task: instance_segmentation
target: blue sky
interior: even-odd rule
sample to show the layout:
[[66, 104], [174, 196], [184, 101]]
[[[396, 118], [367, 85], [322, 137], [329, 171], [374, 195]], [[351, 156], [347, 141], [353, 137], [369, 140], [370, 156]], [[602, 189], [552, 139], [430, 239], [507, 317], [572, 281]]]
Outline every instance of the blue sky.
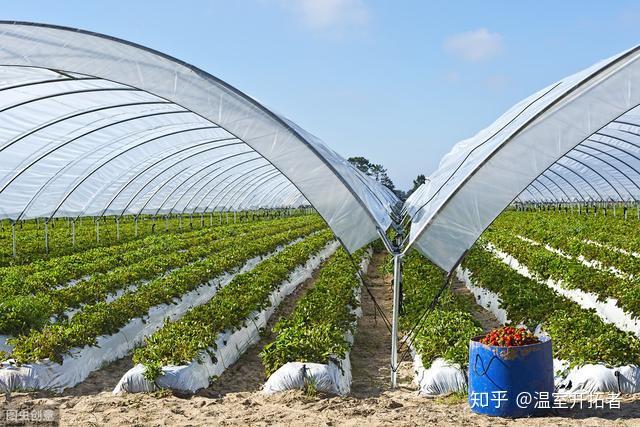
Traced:
[[399, 188], [408, 188], [417, 173], [430, 174], [454, 143], [475, 133], [516, 102], [543, 87], [597, 61], [640, 43], [640, 3], [629, 1], [439, 1], [341, 0], [127, 1], [2, 1], [2, 18], [72, 26], [124, 38], [173, 55], [210, 72], [283, 113], [320, 138], [344, 156], [362, 155], [385, 165]]

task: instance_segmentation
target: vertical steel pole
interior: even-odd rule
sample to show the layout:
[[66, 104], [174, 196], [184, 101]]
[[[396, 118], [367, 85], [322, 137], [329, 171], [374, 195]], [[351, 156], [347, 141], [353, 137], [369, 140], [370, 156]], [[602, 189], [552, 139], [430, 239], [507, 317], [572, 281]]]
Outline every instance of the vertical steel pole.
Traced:
[[72, 246], [75, 246], [76, 242], [75, 224], [75, 219], [74, 219], [71, 224], [72, 238]]
[[100, 242], [99, 227], [99, 217], [96, 221], [96, 242], [98, 243]]
[[48, 222], [49, 221], [45, 220], [44, 225], [44, 231], [45, 249], [45, 253], [49, 254], [49, 248], [48, 229]]
[[169, 217], [167, 214], [165, 217], [165, 231], [168, 232], [169, 230]]
[[391, 352], [391, 387], [396, 389], [397, 385], [398, 352], [397, 350], [398, 338], [398, 322], [399, 314], [400, 292], [401, 268], [401, 259], [402, 255], [399, 253], [395, 253], [393, 259], [393, 300], [392, 323]]
[[17, 253], [16, 236], [16, 225], [14, 221], [11, 222], [12, 230], [12, 246], [13, 256], [14, 258], [17, 257]]
[[120, 240], [120, 229], [119, 222], [119, 218], [120, 217], [116, 218], [116, 239], [119, 240]]
[[139, 236], [138, 235], [138, 218], [136, 215], [134, 218], [134, 229], [135, 237]]

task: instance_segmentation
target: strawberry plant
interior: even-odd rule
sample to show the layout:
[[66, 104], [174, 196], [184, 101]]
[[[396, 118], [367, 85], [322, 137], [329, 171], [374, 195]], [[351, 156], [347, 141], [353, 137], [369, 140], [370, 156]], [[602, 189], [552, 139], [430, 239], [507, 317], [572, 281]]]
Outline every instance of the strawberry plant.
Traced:
[[[464, 367], [468, 364], [468, 357], [469, 339], [482, 333], [482, 328], [469, 312], [468, 303], [453, 293], [447, 287], [443, 292], [435, 309], [429, 312], [423, 317], [425, 309], [432, 301], [445, 279], [443, 272], [428, 260], [416, 251], [412, 251], [404, 258], [403, 275], [403, 289], [404, 293], [403, 308], [400, 324], [404, 331], [417, 330], [412, 342], [414, 349], [421, 357], [423, 365], [427, 368], [437, 358], [442, 358], [449, 362], [456, 363]], [[416, 324], [422, 325], [415, 329]]]
[[[265, 232], [274, 234], [306, 224], [298, 219], [286, 221], [275, 221], [267, 225], [263, 223], [246, 227], [246, 232], [241, 233], [235, 228], [228, 229], [222, 228], [207, 236], [184, 240], [189, 249], [149, 257], [131, 265], [118, 267], [104, 273], [95, 274], [72, 285], [51, 290], [43, 290], [31, 296], [21, 296], [10, 298], [0, 304], [0, 333], [13, 335], [25, 333], [32, 329], [38, 329], [45, 325], [53, 315], [61, 316], [65, 310], [76, 308], [102, 301], [109, 295], [126, 288], [138, 286], [144, 282], [164, 275], [168, 271], [179, 268], [204, 258], [217, 251], [223, 250], [225, 247], [239, 244], [243, 241], [256, 237], [266, 236]], [[20, 301], [23, 307], [31, 305], [33, 310], [14, 310], [15, 301]]]
[[618, 329], [612, 324], [603, 322], [595, 311], [582, 309], [578, 304], [560, 295], [543, 283], [525, 277], [497, 258], [484, 247], [486, 241], [481, 240], [469, 251], [461, 266], [467, 270], [474, 285], [484, 288], [498, 295], [500, 307], [506, 311], [510, 320], [516, 324], [526, 324], [531, 330], [541, 324], [543, 330], [549, 334], [553, 340], [554, 357], [569, 361], [572, 367], [588, 363], [603, 363], [610, 366], [620, 366], [630, 364], [640, 364], [640, 340], [632, 334]]
[[[350, 349], [350, 344], [346, 338], [347, 332], [355, 333], [356, 317], [352, 310], [358, 306], [357, 293], [360, 283], [355, 269], [344, 250], [340, 249], [321, 268], [315, 286], [301, 299], [293, 312], [287, 317], [282, 319], [274, 326], [273, 331], [276, 335], [273, 341], [265, 346], [260, 354], [267, 377], [286, 363], [292, 361], [328, 364], [331, 357], [343, 358]], [[359, 260], [364, 254], [360, 250], [354, 256]]]
[[137, 349], [134, 354], [134, 362], [145, 364], [149, 376], [161, 374], [156, 366], [188, 364], [193, 361], [201, 361], [202, 352], [207, 352], [215, 363], [214, 352], [219, 335], [225, 331], [240, 329], [249, 319], [251, 314], [258, 312], [270, 306], [269, 297], [280, 284], [286, 280], [294, 269], [306, 263], [310, 256], [322, 249], [334, 237], [330, 231], [323, 231], [289, 247], [260, 263], [251, 271], [237, 275], [229, 284], [222, 289], [206, 304], [193, 308], [177, 321], [166, 323], [163, 328], [147, 338], [144, 346]]
[[233, 271], [239, 268], [249, 259], [272, 251], [278, 246], [323, 228], [323, 223], [317, 220], [306, 226], [272, 235], [265, 231], [265, 237], [253, 236], [215, 253], [204, 259], [197, 261], [144, 284], [110, 302], [101, 302], [86, 306], [71, 319], [45, 326], [42, 330], [32, 330], [28, 334], [8, 340], [14, 347], [12, 355], [18, 362], [23, 363], [45, 359], [61, 362], [63, 355], [73, 348], [88, 345], [95, 345], [97, 336], [115, 333], [132, 319], [145, 316], [151, 307], [175, 302], [177, 298], [227, 271]]

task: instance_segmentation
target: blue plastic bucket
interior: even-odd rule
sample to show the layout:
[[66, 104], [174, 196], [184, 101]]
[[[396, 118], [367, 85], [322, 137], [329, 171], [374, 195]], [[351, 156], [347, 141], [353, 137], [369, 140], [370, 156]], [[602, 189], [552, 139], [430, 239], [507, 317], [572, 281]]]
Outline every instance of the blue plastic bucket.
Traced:
[[502, 347], [486, 345], [479, 342], [483, 335], [470, 340], [469, 355], [469, 404], [472, 411], [485, 415], [515, 418], [546, 412], [553, 407], [554, 380], [553, 369], [552, 342], [549, 337], [541, 337], [540, 343], [516, 347]]

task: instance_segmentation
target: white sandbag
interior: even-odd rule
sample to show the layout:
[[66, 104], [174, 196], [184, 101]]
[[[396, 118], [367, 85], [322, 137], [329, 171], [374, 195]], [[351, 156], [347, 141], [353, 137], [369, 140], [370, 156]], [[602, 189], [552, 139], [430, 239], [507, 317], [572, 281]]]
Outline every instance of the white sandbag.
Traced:
[[352, 379], [349, 354], [348, 351], [344, 358], [339, 361], [326, 364], [294, 362], [288, 362], [271, 375], [263, 387], [264, 394], [271, 394], [288, 390], [303, 389], [307, 386], [312, 385], [317, 391], [337, 395], [347, 395], [350, 391], [350, 387]]
[[[303, 389], [308, 382], [313, 382], [318, 391], [343, 396], [349, 394], [352, 380], [352, 374], [349, 353], [348, 350], [343, 358], [331, 357], [327, 364], [295, 362], [289, 362], [279, 368], [271, 375], [263, 386], [262, 393], [271, 394], [288, 390]], [[360, 272], [366, 273], [373, 251], [369, 248], [360, 263]], [[351, 349], [354, 339], [351, 332], [347, 331], [345, 337]], [[351, 310], [358, 318], [362, 317], [362, 310], [360, 306]], [[361, 288], [358, 288], [356, 298], [360, 302]]]
[[610, 393], [624, 393], [628, 394], [640, 392], [640, 369], [633, 365], [612, 368], [599, 364], [587, 364], [580, 367], [573, 368], [569, 373], [564, 381], [560, 384], [560, 388], [564, 393], [571, 394]]
[[414, 380], [419, 387], [419, 394], [428, 396], [448, 394], [455, 392], [461, 392], [467, 389], [466, 373], [459, 364], [449, 362], [439, 357], [433, 361], [427, 370], [423, 365], [422, 360], [419, 354], [414, 352], [413, 358]]
[[[211, 378], [218, 377], [242, 355], [251, 346], [258, 342], [260, 338], [260, 330], [263, 329], [279, 304], [302, 283], [309, 278], [322, 262], [337, 250], [339, 243], [334, 241], [325, 246], [322, 250], [310, 257], [304, 265], [296, 268], [289, 276], [269, 297], [270, 306], [258, 313], [253, 313], [246, 321], [246, 325], [237, 331], [228, 330], [220, 334], [216, 341], [216, 350], [202, 351], [198, 354], [199, 362], [195, 360], [186, 365], [172, 366], [163, 366], [161, 375], [153, 383], [144, 377], [145, 367], [139, 363], [124, 375], [113, 390], [114, 395], [125, 392], [131, 393], [152, 391], [161, 388], [168, 388], [192, 393], [202, 388], [208, 387]], [[208, 353], [213, 352], [215, 356], [215, 362]]]
[[92, 372], [111, 362], [124, 357], [147, 336], [152, 334], [163, 326], [166, 319], [176, 320], [191, 308], [206, 303], [222, 287], [226, 286], [236, 275], [252, 269], [262, 260], [282, 250], [287, 245], [283, 245], [268, 255], [255, 257], [247, 261], [243, 267], [236, 272], [223, 274], [203, 285], [185, 294], [175, 304], [164, 304], [152, 307], [144, 318], [137, 318], [130, 321], [115, 334], [99, 336], [96, 345], [73, 349], [62, 357], [64, 363], [60, 364], [47, 360], [16, 366], [11, 359], [0, 366], [0, 393], [26, 389], [35, 389], [61, 391], [82, 382]]

